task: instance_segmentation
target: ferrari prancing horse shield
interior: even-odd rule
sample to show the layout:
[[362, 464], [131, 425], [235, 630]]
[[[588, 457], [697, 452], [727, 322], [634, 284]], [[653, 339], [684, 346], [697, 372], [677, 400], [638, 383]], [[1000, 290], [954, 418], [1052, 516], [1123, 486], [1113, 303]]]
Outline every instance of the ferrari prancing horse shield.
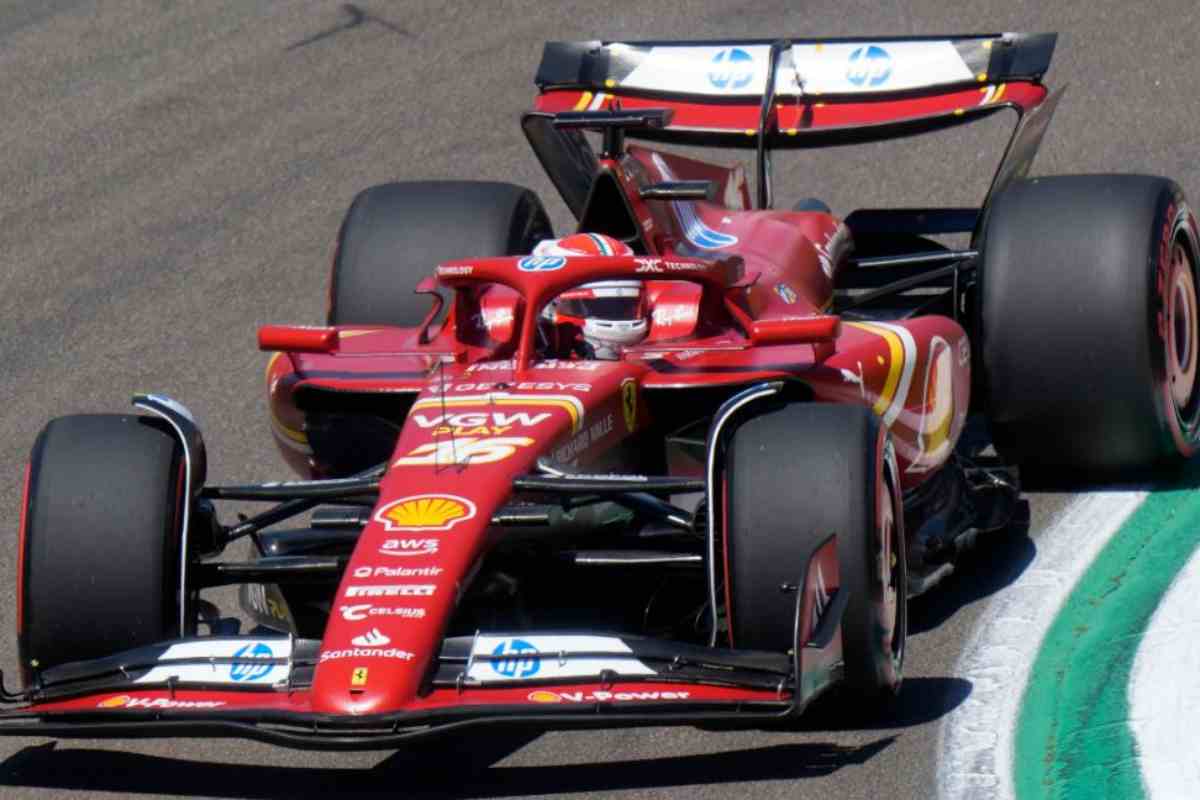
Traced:
[[637, 423], [637, 407], [638, 403], [637, 392], [637, 383], [635, 379], [631, 378], [626, 378], [621, 385], [621, 401], [624, 420], [628, 431], [633, 432]]

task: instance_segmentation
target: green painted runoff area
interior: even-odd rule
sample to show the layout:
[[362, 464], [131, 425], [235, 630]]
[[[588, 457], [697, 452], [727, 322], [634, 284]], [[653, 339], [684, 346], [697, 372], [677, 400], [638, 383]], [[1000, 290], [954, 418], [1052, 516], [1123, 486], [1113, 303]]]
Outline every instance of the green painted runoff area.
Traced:
[[1129, 726], [1128, 686], [1139, 643], [1162, 596], [1200, 542], [1200, 489], [1200, 465], [1190, 465], [1177, 480], [1153, 492], [1114, 536], [1084, 574], [1052, 624], [1034, 662], [1018, 720], [1014, 758], [1014, 780], [1018, 800], [1133, 800], [1144, 797], [1133, 733]]

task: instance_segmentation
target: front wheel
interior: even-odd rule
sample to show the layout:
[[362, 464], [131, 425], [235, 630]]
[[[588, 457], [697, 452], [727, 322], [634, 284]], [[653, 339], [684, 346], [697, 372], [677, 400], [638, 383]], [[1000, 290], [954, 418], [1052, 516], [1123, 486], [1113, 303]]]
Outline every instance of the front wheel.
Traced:
[[40, 434], [31, 453], [19, 539], [17, 621], [21, 667], [27, 684], [37, 671], [64, 663], [95, 658], [180, 636], [180, 541], [185, 462], [179, 443], [159, 420], [130, 415], [79, 415], [53, 419]]
[[850, 406], [796, 403], [762, 413], [743, 422], [733, 433], [727, 452], [725, 518], [727, 619], [732, 646], [785, 652], [793, 647], [794, 596], [781, 592], [781, 585], [800, 585], [805, 556], [832, 533], [837, 534], [840, 581], [849, 596], [842, 627], [846, 683], [863, 698], [887, 697], [898, 692], [901, 683], [907, 628], [906, 560], [902, 510], [897, 467], [888, 432], [868, 409]]

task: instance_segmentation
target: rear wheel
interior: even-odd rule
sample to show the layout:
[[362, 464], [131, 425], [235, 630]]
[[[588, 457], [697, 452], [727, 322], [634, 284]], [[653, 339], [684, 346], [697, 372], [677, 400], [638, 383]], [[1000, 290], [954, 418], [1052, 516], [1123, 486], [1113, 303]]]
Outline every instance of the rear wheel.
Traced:
[[531, 190], [507, 183], [472, 181], [392, 182], [371, 187], [356, 195], [339, 230], [332, 270], [328, 322], [334, 325], [391, 325], [409, 327], [421, 324], [430, 309], [429, 297], [413, 293], [415, 286], [441, 262], [459, 259], [527, 254], [538, 241], [552, 236], [549, 220], [539, 198]]
[[806, 555], [832, 533], [837, 534], [840, 581], [849, 594], [842, 629], [847, 685], [865, 698], [895, 694], [901, 684], [907, 624], [906, 569], [903, 517], [896, 464], [887, 431], [873, 414], [860, 407], [802, 403], [787, 405], [744, 421], [731, 436], [726, 463], [726, 585], [731, 643], [736, 647], [780, 651], [793, 648], [795, 595], [781, 592], [782, 584], [799, 585]]
[[984, 389], [997, 445], [1009, 458], [1036, 470], [1054, 467], [1110, 472], [1146, 468], [1190, 458], [1200, 444], [1200, 382], [1197, 378], [1198, 319], [1195, 222], [1177, 185], [1165, 179], [1145, 176], [1096, 175], [1041, 178], [1015, 183], [996, 200], [985, 235], [981, 281], [980, 328]]
[[37, 438], [30, 461], [19, 546], [18, 621], [20, 660], [27, 684], [34, 671], [64, 663], [94, 658], [179, 636], [180, 537], [185, 463], [179, 443], [160, 421], [132, 415], [77, 415], [52, 420]]

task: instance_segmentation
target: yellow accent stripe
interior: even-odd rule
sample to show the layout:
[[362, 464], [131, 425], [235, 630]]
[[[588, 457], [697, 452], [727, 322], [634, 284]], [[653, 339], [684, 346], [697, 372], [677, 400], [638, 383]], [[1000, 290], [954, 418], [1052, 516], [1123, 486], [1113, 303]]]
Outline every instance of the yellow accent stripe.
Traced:
[[[268, 403], [269, 414], [275, 430], [283, 436], [308, 448], [309, 443], [306, 433], [288, 428], [276, 415], [270, 403]], [[270, 389], [272, 370], [277, 362], [284, 354], [283, 352], [274, 352], [269, 360], [265, 372], [265, 379]]]
[[409, 413], [422, 409], [430, 409], [469, 407], [503, 406], [548, 407], [560, 408], [568, 413], [571, 420], [572, 434], [577, 433], [581, 426], [581, 415], [578, 401], [567, 398], [561, 398], [521, 396], [492, 396], [485, 399], [477, 396], [458, 398], [453, 397], [439, 398], [425, 398], [414, 403]]
[[585, 91], [575, 105], [573, 111], [579, 111], [586, 110], [593, 98], [593, 93]]
[[282, 423], [272, 409], [270, 415], [274, 430], [284, 437], [307, 448], [309, 445], [309, 441], [305, 433], [291, 429]]
[[992, 102], [998, 102], [1004, 94], [1006, 88], [1006, 84], [1001, 83], [996, 92], [996, 93], [992, 99]]
[[891, 404], [898, 384], [904, 360], [903, 347], [898, 335], [886, 328], [863, 322], [850, 322], [849, 325], [879, 336], [887, 342], [890, 354], [889, 369], [883, 390], [873, 407], [874, 412], [882, 417]]
[[274, 352], [268, 361], [265, 372], [264, 377], [265, 382], [270, 386], [270, 375], [272, 370], [275, 365], [276, 361], [285, 354], [282, 352]]

